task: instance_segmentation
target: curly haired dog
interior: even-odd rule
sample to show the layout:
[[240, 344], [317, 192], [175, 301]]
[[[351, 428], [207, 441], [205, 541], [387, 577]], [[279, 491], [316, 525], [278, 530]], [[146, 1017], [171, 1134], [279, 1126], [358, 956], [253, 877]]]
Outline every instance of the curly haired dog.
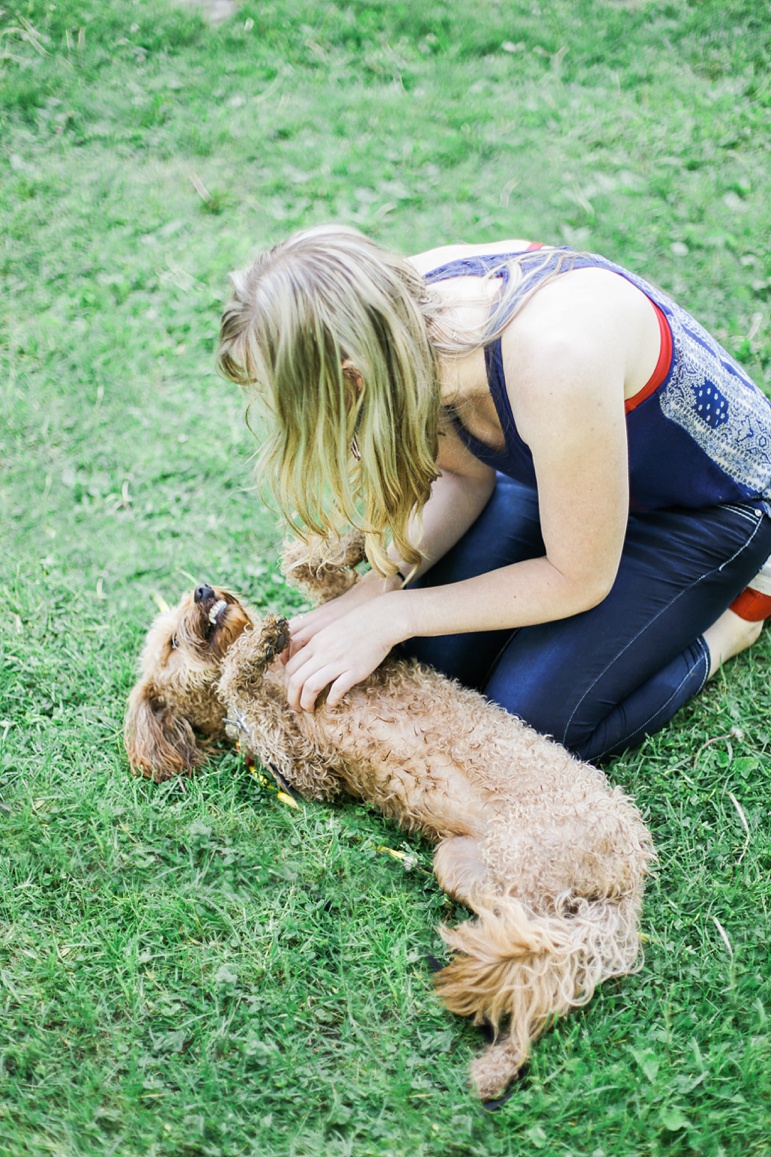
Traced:
[[[284, 666], [277, 657], [288, 643], [287, 621], [272, 615], [260, 620], [230, 592], [201, 585], [153, 623], [141, 658], [141, 677], [130, 698], [124, 736], [132, 768], [159, 781], [196, 767], [203, 758], [207, 740], [238, 739], [257, 759], [304, 796], [329, 801], [344, 792], [373, 803], [407, 830], [420, 832], [437, 844], [433, 870], [442, 889], [474, 911], [476, 918], [440, 932], [455, 956], [434, 979], [448, 1009], [492, 1026], [496, 1038], [472, 1064], [472, 1079], [483, 1100], [498, 1097], [526, 1060], [531, 1043], [553, 1018], [589, 1001], [598, 983], [634, 969], [640, 956], [638, 930], [644, 879], [654, 854], [650, 835], [633, 803], [601, 773], [482, 697], [420, 664], [391, 656], [333, 710], [321, 703], [313, 714], [292, 711], [287, 705]], [[353, 536], [342, 541], [337, 558], [311, 558], [296, 549], [287, 566], [290, 579], [323, 601], [355, 583], [361, 543]]]

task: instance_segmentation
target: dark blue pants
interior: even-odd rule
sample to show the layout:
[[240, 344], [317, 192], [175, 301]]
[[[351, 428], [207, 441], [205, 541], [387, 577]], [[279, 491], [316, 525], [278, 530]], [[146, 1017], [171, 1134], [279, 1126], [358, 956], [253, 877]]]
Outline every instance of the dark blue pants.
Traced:
[[[711, 657], [702, 636], [771, 556], [771, 518], [750, 504], [734, 504], [695, 511], [681, 508], [630, 515], [618, 576], [609, 595], [597, 607], [569, 618], [519, 629], [412, 639], [403, 644], [406, 652], [480, 691], [542, 732], [552, 736], [586, 760], [596, 760], [635, 746], [665, 725], [683, 704], [701, 689], [707, 677]], [[501, 475], [489, 504], [459, 543], [415, 584], [425, 587], [455, 582], [544, 553], [535, 492]]]

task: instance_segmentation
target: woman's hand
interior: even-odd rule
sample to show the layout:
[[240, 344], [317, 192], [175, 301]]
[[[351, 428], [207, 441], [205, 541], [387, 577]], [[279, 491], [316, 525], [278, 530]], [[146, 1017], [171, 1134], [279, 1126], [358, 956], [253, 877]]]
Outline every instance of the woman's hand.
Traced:
[[398, 578], [384, 579], [369, 571], [366, 576], [357, 582], [345, 593], [309, 611], [292, 617], [289, 622], [291, 636], [290, 647], [283, 655], [286, 663], [321, 630], [344, 616], [357, 607], [367, 604], [391, 590], [398, 590], [401, 584]]
[[327, 705], [334, 708], [352, 687], [370, 675], [386, 656], [395, 644], [408, 636], [405, 619], [398, 609], [404, 603], [402, 594], [380, 594], [374, 598], [368, 593], [366, 600], [348, 599], [359, 587], [355, 587], [343, 596], [291, 621], [292, 635], [290, 657], [286, 663], [288, 701], [292, 708], [313, 711], [318, 695], [328, 686]]

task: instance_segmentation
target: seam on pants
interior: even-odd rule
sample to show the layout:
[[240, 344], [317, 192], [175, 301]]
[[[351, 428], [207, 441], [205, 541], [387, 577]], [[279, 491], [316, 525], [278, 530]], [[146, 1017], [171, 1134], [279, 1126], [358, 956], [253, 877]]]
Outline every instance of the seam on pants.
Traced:
[[[694, 668], [690, 669], [686, 674], [665, 702], [642, 723], [613, 742], [613, 749], [626, 743], [630, 737], [644, 731], [653, 719], [668, 707], [668, 706], [677, 695], [690, 676]], [[701, 653], [700, 658], [705, 664], [704, 675], [695, 694], [699, 694], [706, 683], [710, 664], [710, 658], [708, 649], [701, 635], [695, 642]]]
[[653, 625], [662, 615], [671, 609], [680, 598], [712, 574], [719, 573], [736, 559], [750, 546], [759, 530], [764, 516], [760, 510], [752, 533], [744, 543], [726, 560], [719, 566], [705, 572], [683, 589], [647, 623], [625, 645], [596, 677], [578, 701], [566, 723], [560, 742], [567, 747], [567, 735], [575, 715], [596, 685], [628, 649], [634, 645]]

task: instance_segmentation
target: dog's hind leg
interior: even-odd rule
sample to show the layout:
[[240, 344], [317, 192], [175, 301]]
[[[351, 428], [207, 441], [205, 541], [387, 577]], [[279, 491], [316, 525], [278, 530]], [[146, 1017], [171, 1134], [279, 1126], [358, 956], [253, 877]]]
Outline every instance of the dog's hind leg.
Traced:
[[480, 841], [472, 836], [454, 836], [441, 841], [434, 854], [434, 871], [438, 882], [443, 890], [452, 898], [473, 908], [475, 897], [489, 895], [491, 883], [487, 867], [484, 860]]

